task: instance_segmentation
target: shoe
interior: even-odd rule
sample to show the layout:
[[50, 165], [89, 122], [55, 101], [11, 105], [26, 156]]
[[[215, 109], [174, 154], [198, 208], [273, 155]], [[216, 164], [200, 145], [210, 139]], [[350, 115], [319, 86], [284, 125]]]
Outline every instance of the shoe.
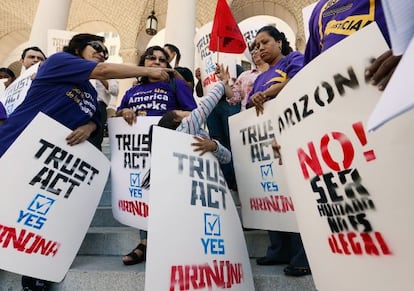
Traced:
[[[123, 260], [124, 265], [134, 265], [142, 262], [146, 260], [146, 245], [140, 243], [138, 246], [124, 257]], [[140, 250], [142, 254], [140, 255], [139, 255], [134, 251], [139, 250]], [[125, 260], [125, 257], [129, 259]]]
[[45, 291], [49, 290], [50, 284], [50, 282], [40, 279], [38, 279], [26, 276], [22, 276], [21, 282], [23, 289], [23, 291]]
[[288, 265], [288, 266], [284, 268], [284, 272], [286, 274], [284, 275], [297, 277], [309, 275], [311, 274], [311, 271], [309, 267], [301, 267], [290, 265]]
[[269, 258], [265, 256], [265, 257], [258, 258], [256, 261], [257, 265], [275, 265], [288, 264], [288, 262], [286, 261], [278, 260], [270, 258]]

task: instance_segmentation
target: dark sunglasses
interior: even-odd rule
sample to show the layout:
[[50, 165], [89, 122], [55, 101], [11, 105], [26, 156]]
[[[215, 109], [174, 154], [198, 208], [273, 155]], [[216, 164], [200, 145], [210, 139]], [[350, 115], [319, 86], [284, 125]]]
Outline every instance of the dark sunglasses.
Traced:
[[166, 63], [169, 61], [164, 57], [162, 56], [158, 57], [154, 55], [149, 55], [145, 56], [146, 61], [147, 60], [154, 61], [158, 60], [161, 63]]
[[104, 55], [104, 59], [107, 60], [109, 56], [108, 49], [104, 46], [102, 46], [99, 42], [93, 41], [89, 42], [88, 41], [87, 45], [90, 45], [95, 51], [99, 53], [103, 53]]

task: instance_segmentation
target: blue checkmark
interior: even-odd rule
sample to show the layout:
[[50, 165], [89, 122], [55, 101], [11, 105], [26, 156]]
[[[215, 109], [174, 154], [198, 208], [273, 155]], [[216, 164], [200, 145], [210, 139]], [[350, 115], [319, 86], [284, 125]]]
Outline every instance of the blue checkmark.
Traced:
[[205, 228], [204, 226], [205, 235], [207, 235], [220, 236], [221, 234], [220, 220], [220, 216], [216, 214], [208, 213], [204, 213], [204, 222]]
[[33, 200], [31, 202], [27, 210], [37, 213], [41, 215], [46, 215], [55, 201], [56, 200], [41, 194], [37, 194]]
[[139, 187], [140, 181], [139, 183], [140, 179], [140, 174], [138, 173], [131, 173], [130, 176], [130, 186], [133, 187]]

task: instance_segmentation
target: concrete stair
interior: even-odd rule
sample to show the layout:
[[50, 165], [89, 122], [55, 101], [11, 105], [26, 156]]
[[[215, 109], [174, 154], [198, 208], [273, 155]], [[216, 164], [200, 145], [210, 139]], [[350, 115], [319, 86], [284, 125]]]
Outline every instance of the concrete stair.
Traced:
[[[145, 278], [145, 263], [132, 266], [124, 266], [121, 259], [122, 255], [128, 253], [137, 243], [139, 235], [136, 229], [122, 225], [113, 218], [111, 210], [111, 188], [110, 181], [108, 181], [99, 205], [87, 234], [73, 263], [64, 280], [60, 283], [54, 284], [51, 290], [80, 291], [130, 291], [143, 291]], [[269, 243], [267, 232], [259, 230], [250, 230], [244, 232], [254, 278], [255, 290], [260, 291], [282, 290], [289, 291], [311, 291], [316, 290], [312, 276], [298, 278], [286, 277], [282, 271], [285, 266], [258, 266], [255, 262], [255, 258], [263, 256]], [[0, 291], [20, 291], [20, 275], [7, 272], [0, 270]], [[108, 156], [109, 152], [108, 140], [105, 138], [103, 150]]]

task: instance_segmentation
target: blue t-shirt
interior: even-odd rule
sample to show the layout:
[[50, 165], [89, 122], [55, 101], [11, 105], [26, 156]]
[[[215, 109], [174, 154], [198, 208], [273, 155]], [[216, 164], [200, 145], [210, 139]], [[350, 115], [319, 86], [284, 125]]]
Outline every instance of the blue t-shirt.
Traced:
[[175, 79], [176, 85], [176, 90], [175, 95], [170, 82], [160, 82], [162, 81], [144, 83], [134, 86], [127, 91], [123, 97], [118, 110], [125, 108], [130, 108], [134, 110], [137, 115], [146, 116], [161, 116], [168, 111], [173, 110], [180, 110], [191, 111], [198, 106], [197, 105], [192, 94], [191, 90], [183, 80], [179, 79]]
[[270, 87], [276, 84], [285, 82], [289, 79], [293, 78], [296, 74], [303, 66], [303, 54], [297, 51], [295, 51], [280, 59], [274, 66], [270, 67], [267, 71], [263, 72], [256, 78], [252, 89], [246, 102], [249, 103], [251, 98], [255, 93], [264, 91]]
[[307, 64], [321, 53], [334, 45], [349, 35], [361, 29], [372, 22], [376, 21], [388, 44], [390, 44], [389, 35], [383, 10], [381, 0], [360, 0], [356, 1], [348, 0], [322, 0], [317, 3], [314, 9], [309, 20], [309, 37], [305, 52], [305, 64]]
[[0, 120], [5, 120], [7, 118], [7, 114], [3, 104], [0, 102]]
[[93, 121], [100, 127], [100, 115], [96, 91], [89, 81], [89, 77], [93, 69], [96, 67], [97, 63], [92, 61], [88, 61], [68, 53], [61, 52], [52, 55], [41, 65], [28, 91], [25, 99], [22, 103], [8, 118], [0, 128], [0, 157], [9, 147], [37, 114], [38, 112], [42, 112], [69, 128], [73, 130], [82, 125], [86, 125], [89, 121]]

